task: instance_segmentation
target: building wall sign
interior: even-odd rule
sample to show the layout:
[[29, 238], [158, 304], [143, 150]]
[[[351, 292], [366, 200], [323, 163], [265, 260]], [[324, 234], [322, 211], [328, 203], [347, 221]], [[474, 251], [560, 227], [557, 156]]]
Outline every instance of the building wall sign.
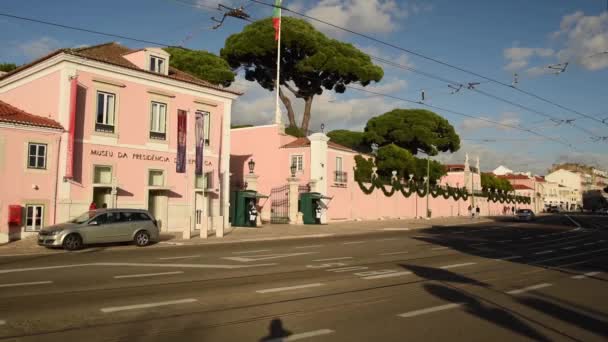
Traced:
[[[160, 162], [171, 162], [171, 158], [166, 156], [154, 154], [144, 153], [136, 153], [116, 152], [109, 150], [90, 149], [90, 155], [102, 157], [113, 158], [121, 160], [126, 159]], [[204, 160], [204, 165], [208, 167], [214, 166], [212, 162], [208, 160]], [[195, 159], [188, 159], [188, 164], [195, 164]], [[172, 159], [173, 163], [177, 164], [177, 156]]]

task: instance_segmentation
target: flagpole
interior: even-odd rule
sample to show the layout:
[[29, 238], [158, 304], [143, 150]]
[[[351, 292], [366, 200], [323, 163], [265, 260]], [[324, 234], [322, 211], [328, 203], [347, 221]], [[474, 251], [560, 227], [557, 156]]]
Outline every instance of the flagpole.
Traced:
[[275, 114], [275, 124], [282, 124], [282, 116], [280, 108], [279, 100], [280, 84], [280, 72], [281, 50], [281, 27], [282, 23], [281, 16], [281, 10], [279, 7], [279, 26], [278, 30], [277, 49], [277, 63], [276, 86], [276, 91]]

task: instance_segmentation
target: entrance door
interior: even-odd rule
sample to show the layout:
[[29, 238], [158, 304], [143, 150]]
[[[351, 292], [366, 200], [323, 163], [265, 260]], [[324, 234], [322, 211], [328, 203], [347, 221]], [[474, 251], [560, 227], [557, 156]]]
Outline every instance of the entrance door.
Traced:
[[149, 194], [148, 203], [148, 209], [153, 216], [156, 220], [160, 231], [167, 231], [168, 229], [167, 221], [168, 205], [168, 199], [164, 191], [150, 190]]
[[103, 208], [104, 203], [108, 208], [110, 207], [111, 199], [111, 190], [110, 188], [100, 187], [95, 187], [93, 190], [93, 201], [96, 205], [97, 208]]
[[195, 229], [200, 230], [204, 228], [203, 221], [204, 201], [202, 192], [196, 192], [195, 195]]

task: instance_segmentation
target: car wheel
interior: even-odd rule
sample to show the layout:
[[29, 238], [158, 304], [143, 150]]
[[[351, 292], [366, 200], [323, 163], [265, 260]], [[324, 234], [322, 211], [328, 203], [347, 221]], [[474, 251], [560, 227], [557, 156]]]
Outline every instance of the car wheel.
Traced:
[[62, 244], [64, 249], [66, 250], [73, 251], [81, 249], [83, 246], [83, 242], [81, 237], [77, 234], [68, 234], [64, 239]]
[[135, 235], [134, 240], [135, 244], [140, 247], [142, 247], [147, 246], [150, 242], [150, 237], [148, 233], [144, 231], [140, 231]]

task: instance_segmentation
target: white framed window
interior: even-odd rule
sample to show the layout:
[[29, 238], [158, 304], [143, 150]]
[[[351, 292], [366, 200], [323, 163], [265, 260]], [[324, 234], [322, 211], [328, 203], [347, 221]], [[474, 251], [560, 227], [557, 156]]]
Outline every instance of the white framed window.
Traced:
[[149, 170], [149, 186], [164, 186], [164, 171], [162, 170]]
[[27, 167], [31, 169], [46, 169], [47, 145], [38, 143], [28, 143], [28, 160]]
[[166, 140], [166, 122], [167, 106], [165, 103], [155, 102], [151, 103], [150, 128], [150, 138], [153, 139]]
[[30, 205], [26, 205], [26, 220], [25, 231], [38, 231], [43, 227], [44, 207], [43, 205], [32, 204]]
[[291, 156], [291, 160], [290, 167], [295, 164], [296, 166], [296, 171], [299, 172], [303, 172], [304, 169], [303, 164], [303, 155], [293, 155]]
[[110, 166], [95, 166], [94, 169], [94, 178], [93, 183], [100, 184], [111, 184], [112, 180], [112, 167]]
[[210, 121], [211, 117], [209, 112], [203, 111], [198, 111], [196, 112], [203, 115], [203, 125], [204, 145], [206, 146], [210, 146], [210, 132], [211, 134], [210, 127], [211, 129]]
[[211, 171], [212, 172], [207, 172], [202, 175], [197, 175], [195, 181], [195, 188], [198, 189], [203, 189], [208, 190], [213, 189], [213, 172]]
[[155, 56], [150, 56], [150, 71], [160, 73], [165, 73], [166, 63], [165, 59]]
[[98, 91], [97, 94], [97, 104], [96, 123], [95, 130], [99, 132], [105, 132], [114, 133], [115, 111], [116, 96], [114, 94], [106, 92]]
[[336, 157], [336, 170], [337, 172], [341, 172], [343, 171], [342, 162], [342, 157]]

